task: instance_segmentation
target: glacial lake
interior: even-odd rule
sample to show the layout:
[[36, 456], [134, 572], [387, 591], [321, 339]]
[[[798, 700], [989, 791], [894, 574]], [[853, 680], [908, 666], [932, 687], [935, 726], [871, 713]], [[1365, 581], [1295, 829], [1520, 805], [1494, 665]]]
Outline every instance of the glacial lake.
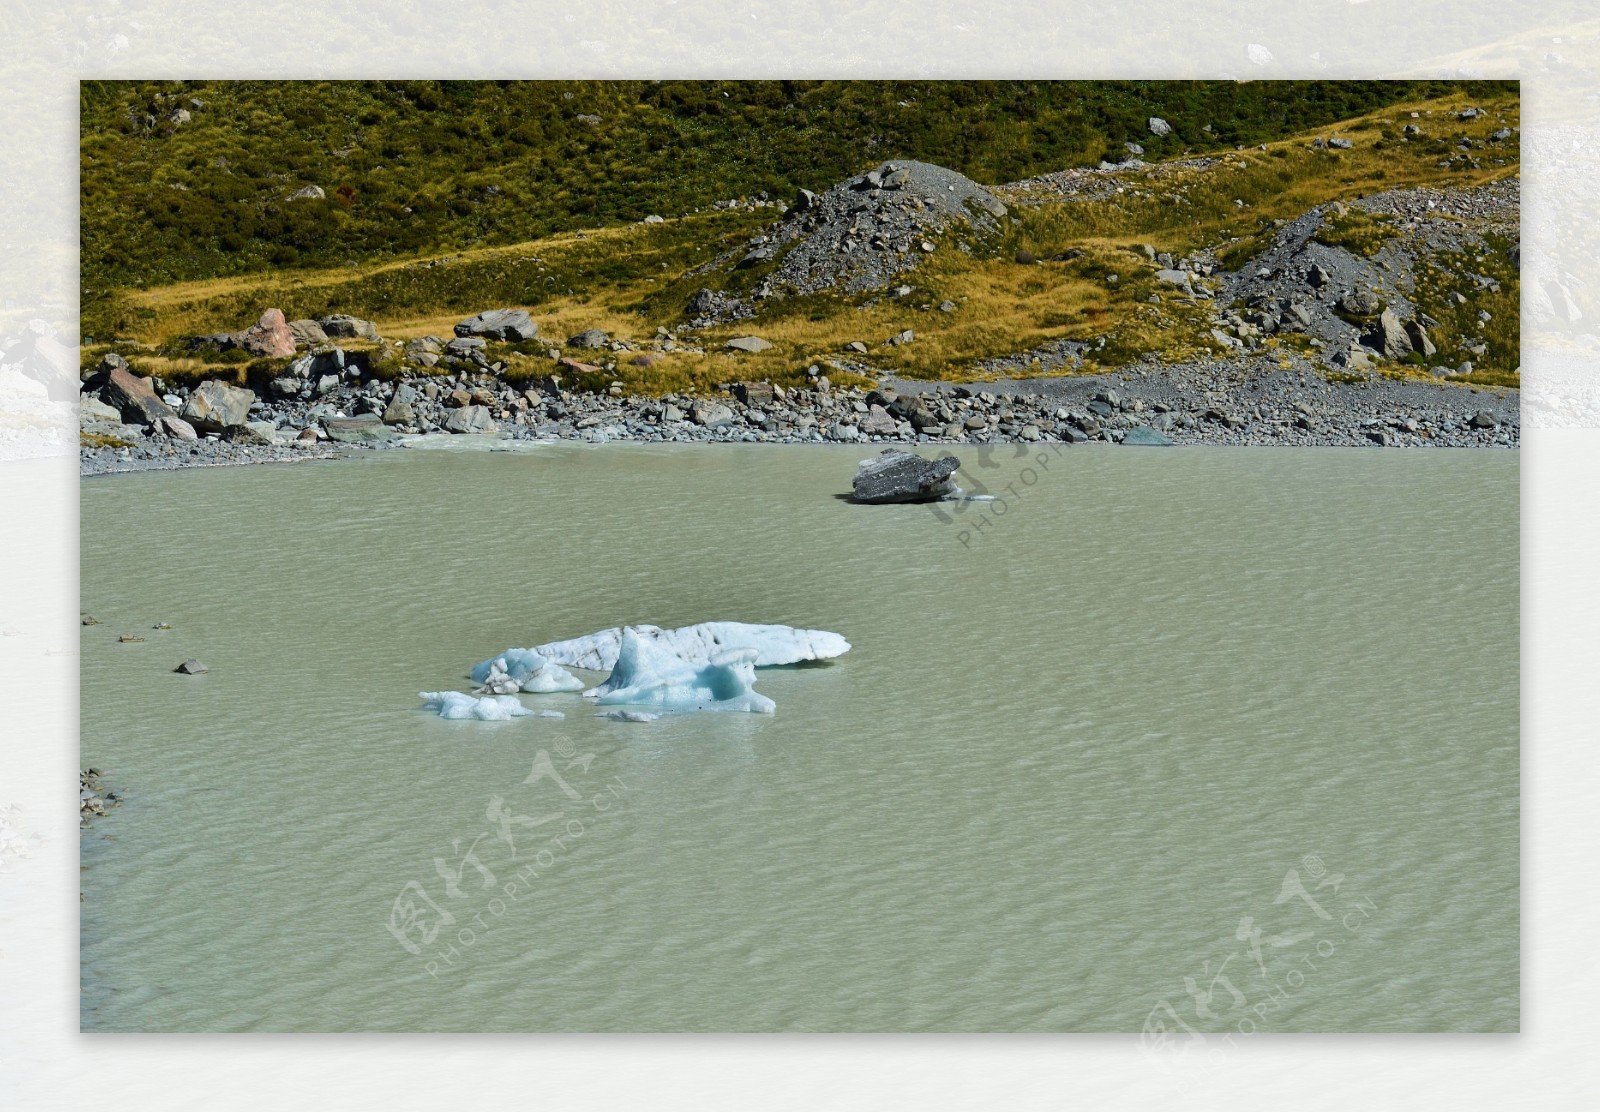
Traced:
[[[835, 1031], [840, 1030], [1143, 1031], [1154, 1041], [1220, 1032], [1514, 1030], [1519, 1027], [1519, 455], [1506, 451], [1443, 450], [959, 447], [964, 472], [1004, 502], [867, 508], [841, 500], [862, 447], [546, 445], [523, 452], [399, 450], [332, 462], [112, 476], [81, 483], [81, 607], [100, 621], [81, 630], [81, 759], [127, 801], [82, 835], [81, 1027], [95, 1031]], [[520, 696], [567, 718], [447, 722], [420, 710], [418, 691], [466, 687], [469, 666], [500, 651], [634, 621], [676, 626], [716, 618], [839, 630], [855, 648], [834, 663], [758, 673], [778, 712], [606, 722], [578, 695]], [[192, 656], [210, 669], [192, 678], [171, 671]]]

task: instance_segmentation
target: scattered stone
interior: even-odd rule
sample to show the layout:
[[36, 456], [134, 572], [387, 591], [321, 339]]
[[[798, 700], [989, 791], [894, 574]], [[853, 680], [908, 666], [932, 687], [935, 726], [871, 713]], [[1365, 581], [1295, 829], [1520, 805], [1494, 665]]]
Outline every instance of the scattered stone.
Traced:
[[289, 196], [289, 200], [326, 200], [326, 192], [319, 186], [311, 184], [296, 191]]
[[771, 349], [773, 345], [764, 339], [754, 336], [743, 336], [728, 340], [725, 344], [725, 348], [751, 353], [757, 353]]
[[145, 637], [135, 634], [125, 633], [118, 636], [119, 643], [141, 643], [145, 641]]
[[1155, 136], [1162, 137], [1169, 135], [1172, 131], [1172, 126], [1166, 121], [1159, 117], [1150, 117], [1147, 121], [1148, 130]]

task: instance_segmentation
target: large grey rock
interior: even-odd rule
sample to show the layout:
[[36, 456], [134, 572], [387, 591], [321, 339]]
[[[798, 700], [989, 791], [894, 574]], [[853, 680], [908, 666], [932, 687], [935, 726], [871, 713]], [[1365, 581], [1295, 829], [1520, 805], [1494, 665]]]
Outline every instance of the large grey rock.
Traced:
[[79, 404], [80, 412], [80, 421], [86, 422], [121, 423], [122, 415], [118, 409], [107, 404], [92, 394], [86, 393], [80, 396]]
[[726, 405], [705, 400], [699, 400], [694, 403], [691, 409], [691, 420], [696, 424], [709, 428], [717, 428], [733, 424], [733, 413]]
[[311, 184], [296, 191], [290, 195], [289, 200], [322, 200], [326, 198], [326, 193], [319, 185]]
[[1192, 292], [1190, 272], [1173, 269], [1159, 269], [1154, 273], [1157, 280], [1167, 284], [1177, 286], [1188, 292]]
[[893, 435], [897, 427], [897, 422], [882, 405], [873, 404], [869, 408], [868, 415], [861, 421], [860, 430], [864, 433], [870, 435]]
[[602, 349], [609, 346], [610, 339], [607, 333], [599, 329], [589, 329], [567, 339], [566, 346], [583, 349]]
[[453, 411], [445, 425], [447, 431], [454, 434], [494, 433], [498, 431], [498, 427], [493, 420], [489, 408], [482, 405], [467, 405]]
[[503, 308], [483, 312], [455, 324], [454, 331], [457, 337], [480, 337], [497, 340], [515, 342], [534, 338], [537, 334], [537, 326], [525, 309]]
[[383, 411], [381, 417], [382, 422], [386, 425], [415, 425], [416, 421], [413, 403], [409, 401], [403, 401], [397, 398], [389, 402]]
[[763, 338], [752, 336], [745, 336], [731, 339], [726, 342], [725, 347], [729, 349], [750, 353], [757, 353], [768, 350], [774, 346]]
[[733, 395], [746, 406], [760, 408], [772, 405], [775, 397], [771, 382], [740, 382], [733, 385]]
[[105, 401], [120, 412], [123, 420], [131, 424], [150, 425], [160, 418], [176, 415], [172, 409], [156, 395], [152, 379], [135, 374], [124, 366], [115, 368], [110, 372], [104, 392]]
[[1172, 129], [1169, 123], [1160, 117], [1150, 117], [1147, 121], [1147, 127], [1152, 134], [1161, 137], [1171, 134]]
[[372, 321], [344, 314], [336, 314], [317, 319], [327, 337], [362, 338], [375, 341], [382, 339], [376, 326]]
[[953, 495], [958, 490], [951, 477], [960, 468], [960, 461], [952, 455], [931, 461], [897, 449], [887, 449], [878, 457], [861, 461], [852, 482], [852, 495], [855, 501], [865, 503], [896, 503], [934, 501]]
[[288, 326], [291, 336], [297, 345], [312, 347], [326, 343], [329, 337], [318, 322], [312, 319], [300, 319], [288, 322]]
[[1433, 357], [1437, 353], [1437, 349], [1425, 328], [1418, 320], [1407, 321], [1404, 327], [1407, 338], [1412, 350], [1426, 358]]
[[377, 415], [362, 415], [354, 417], [324, 419], [323, 426], [329, 440], [344, 443], [369, 443], [382, 442], [394, 439], [398, 434], [383, 424]]
[[229, 426], [241, 425], [247, 420], [250, 407], [257, 399], [253, 391], [216, 380], [209, 380], [202, 383], [191, 395], [181, 415], [198, 429], [209, 432], [221, 432]]
[[188, 422], [177, 416], [169, 416], [158, 419], [152, 428], [154, 432], [162, 433], [174, 440], [197, 441], [199, 437], [197, 430]]
[[1392, 309], [1385, 309], [1379, 316], [1376, 330], [1371, 339], [1371, 345], [1382, 353], [1385, 358], [1398, 359], [1412, 352], [1411, 342], [1402, 323]]

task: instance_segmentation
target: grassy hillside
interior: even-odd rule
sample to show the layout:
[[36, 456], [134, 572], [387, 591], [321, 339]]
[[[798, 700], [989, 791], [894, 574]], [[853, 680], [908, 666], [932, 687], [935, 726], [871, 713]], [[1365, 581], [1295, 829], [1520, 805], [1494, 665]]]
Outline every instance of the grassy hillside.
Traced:
[[[1394, 82], [439, 82], [90, 82], [81, 85], [81, 265], [84, 302], [91, 307], [120, 289], [297, 267], [359, 266], [432, 252], [518, 242], [570, 230], [687, 212], [729, 197], [824, 187], [886, 157], [910, 157], [946, 165], [990, 185], [1124, 154], [1123, 142], [1137, 140], [1152, 159], [1270, 141], [1402, 101], [1456, 92], [1479, 98], [1508, 90], [1504, 83]], [[1174, 128], [1165, 138], [1149, 134], [1149, 116], [1161, 116]], [[289, 200], [308, 184], [322, 188], [325, 198]]]
[[[1029, 201], [1009, 194], [1013, 215], [998, 251], [983, 256], [944, 249], [926, 259], [911, 278], [916, 293], [905, 300], [820, 295], [771, 305], [755, 322], [705, 332], [708, 354], [676, 352], [649, 369], [623, 365], [614, 376], [644, 390], [702, 389], [730, 378], [765, 377], [780, 382], [801, 382], [806, 363], [839, 353], [855, 339], [872, 344], [871, 363], [923, 378], [960, 378], [980, 359], [1008, 355], [1059, 339], [1104, 340], [1097, 357], [1107, 365], [1153, 350], [1171, 359], [1212, 349], [1207, 307], [1169, 299], [1152, 305], [1150, 295], [1161, 292], [1142, 245], [1178, 255], [1209, 248], [1239, 263], [1266, 244], [1280, 223], [1326, 201], [1415, 185], [1473, 186], [1519, 172], [1516, 143], [1483, 147], [1479, 168], [1438, 164], [1459, 135], [1482, 144], [1490, 130], [1520, 122], [1517, 97], [1503, 92], [1480, 96], [1457, 90], [1444, 97], [1395, 105], [1337, 124], [1354, 145], [1348, 150], [1312, 150], [1305, 134], [1231, 153], [1207, 166], [1162, 167], [1129, 178], [1125, 191], [1097, 199]], [[707, 211], [669, 220], [555, 234], [523, 243], [362, 267], [276, 268], [257, 275], [211, 278], [122, 292], [84, 320], [86, 334], [125, 339], [119, 347], [145, 369], [183, 378], [245, 371], [186, 354], [184, 337], [245, 326], [267, 306], [280, 306], [291, 318], [345, 312], [376, 319], [387, 338], [448, 335], [455, 320], [489, 306], [519, 305], [531, 308], [545, 335], [556, 339], [596, 326], [624, 339], [648, 340], [658, 327], [676, 328], [692, 290], [734, 278], [726, 271], [690, 278], [685, 271], [739, 244], [778, 215], [772, 208]], [[1512, 386], [1518, 355], [1516, 274], [1505, 264], [1497, 294], [1461, 285], [1462, 268], [1441, 267], [1426, 274], [1418, 301], [1454, 333], [1480, 331], [1491, 348], [1483, 381]], [[1389, 232], [1386, 223], [1353, 216], [1331, 223], [1326, 235], [1366, 254]], [[732, 356], [715, 350], [729, 336], [755, 330], [776, 345], [759, 356]], [[1085, 253], [1070, 263], [1021, 265], [1013, 257], [1020, 247], [1042, 258], [1072, 247]], [[1431, 139], [1406, 143], [1399, 134], [1416, 110]], [[915, 344], [887, 349], [881, 342], [908, 326], [919, 334]], [[1454, 118], [1470, 102], [1488, 111], [1474, 122]], [[947, 299], [957, 304], [952, 314], [923, 309]], [[1492, 314], [1486, 329], [1471, 325], [1479, 309]], [[1469, 304], [1456, 305], [1456, 289], [1471, 295]]]

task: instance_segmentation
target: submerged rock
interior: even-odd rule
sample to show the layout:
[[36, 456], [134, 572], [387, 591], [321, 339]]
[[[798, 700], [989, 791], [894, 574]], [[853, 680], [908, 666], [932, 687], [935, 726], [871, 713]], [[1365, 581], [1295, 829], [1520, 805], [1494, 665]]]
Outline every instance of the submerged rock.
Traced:
[[896, 503], [934, 501], [954, 496], [960, 491], [951, 478], [960, 466], [959, 458], [948, 456], [933, 461], [896, 449], [886, 449], [879, 457], [861, 461], [852, 482], [852, 496], [855, 501], [865, 503]]
[[596, 716], [614, 721], [635, 722], [647, 722], [654, 721], [660, 718], [660, 714], [629, 709], [617, 709]]
[[207, 672], [207, 666], [196, 659], [188, 659], [179, 664], [173, 671], [181, 674], [190, 675], [195, 675]]
[[1163, 434], [1149, 426], [1136, 426], [1128, 430], [1122, 442], [1125, 445], [1148, 446], [1171, 446], [1174, 442]]

